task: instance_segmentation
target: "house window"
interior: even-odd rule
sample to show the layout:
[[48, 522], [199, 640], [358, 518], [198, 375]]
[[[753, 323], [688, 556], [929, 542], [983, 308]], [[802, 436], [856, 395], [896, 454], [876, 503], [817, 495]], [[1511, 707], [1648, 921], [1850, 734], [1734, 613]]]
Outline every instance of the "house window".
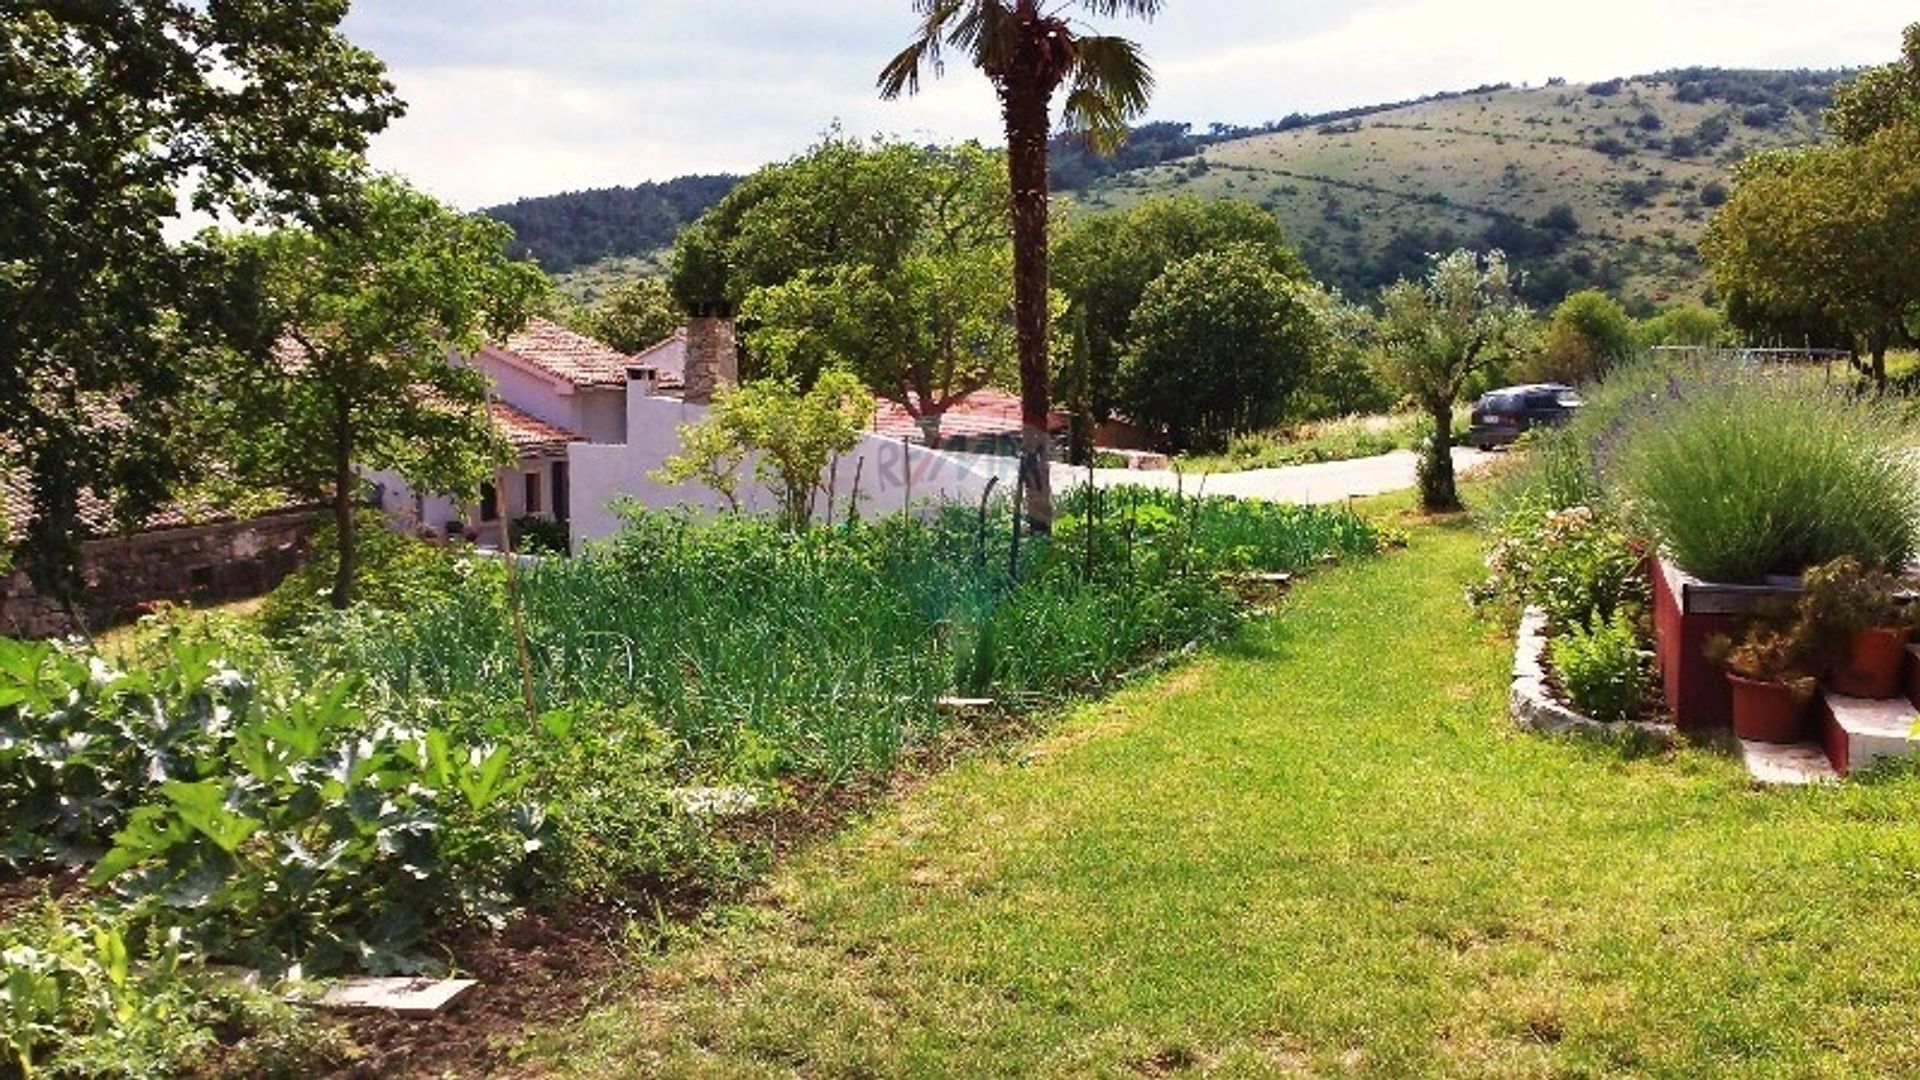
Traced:
[[568, 463], [564, 461], [555, 461], [551, 467], [551, 479], [553, 512], [555, 520], [563, 522], [570, 520], [570, 499]]
[[491, 482], [482, 483], [480, 498], [480, 517], [483, 522], [490, 522], [499, 519], [499, 503], [497, 490]]
[[541, 497], [541, 474], [537, 472], [523, 473], [524, 483], [523, 514], [528, 515], [539, 514], [542, 508]]

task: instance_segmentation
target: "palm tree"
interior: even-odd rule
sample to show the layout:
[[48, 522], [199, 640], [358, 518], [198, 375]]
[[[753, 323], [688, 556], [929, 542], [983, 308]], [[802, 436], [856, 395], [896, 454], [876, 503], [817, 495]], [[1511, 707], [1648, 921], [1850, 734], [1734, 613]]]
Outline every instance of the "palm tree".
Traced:
[[[885, 100], [918, 91], [922, 72], [943, 73], [943, 49], [950, 47], [966, 55], [991, 81], [1000, 100], [1008, 145], [1014, 253], [1014, 314], [1022, 398], [1022, 473], [1026, 481], [1026, 515], [1035, 529], [1048, 530], [1053, 516], [1048, 466], [1048, 149], [1053, 93], [1065, 84], [1064, 120], [1068, 127], [1085, 131], [1097, 152], [1111, 152], [1126, 137], [1128, 121], [1143, 112], [1152, 86], [1152, 77], [1134, 41], [1078, 32], [1063, 15], [1066, 3], [1043, 8], [1043, 0], [913, 0], [913, 8], [922, 18], [915, 39], [883, 69], [877, 84]], [[1161, 0], [1076, 0], [1078, 7], [1096, 16], [1130, 15], [1150, 20], [1161, 9]]]

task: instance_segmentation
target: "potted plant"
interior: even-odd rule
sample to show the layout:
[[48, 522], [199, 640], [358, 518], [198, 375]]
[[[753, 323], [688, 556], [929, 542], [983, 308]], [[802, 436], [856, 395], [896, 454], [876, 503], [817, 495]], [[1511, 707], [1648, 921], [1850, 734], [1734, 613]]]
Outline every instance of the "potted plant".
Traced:
[[1819, 633], [1829, 664], [1827, 683], [1835, 693], [1860, 698], [1890, 698], [1898, 695], [1907, 644], [1913, 633], [1911, 605], [1902, 601], [1900, 582], [1885, 572], [1867, 567], [1852, 556], [1844, 556], [1808, 570], [1800, 603], [1801, 619]]
[[1806, 737], [1805, 717], [1817, 686], [1818, 642], [1806, 620], [1792, 617], [1792, 608], [1773, 604], [1748, 626], [1737, 644], [1728, 635], [1716, 635], [1707, 642], [1707, 657], [1724, 668], [1731, 693], [1732, 726], [1736, 737], [1775, 744], [1797, 742]]

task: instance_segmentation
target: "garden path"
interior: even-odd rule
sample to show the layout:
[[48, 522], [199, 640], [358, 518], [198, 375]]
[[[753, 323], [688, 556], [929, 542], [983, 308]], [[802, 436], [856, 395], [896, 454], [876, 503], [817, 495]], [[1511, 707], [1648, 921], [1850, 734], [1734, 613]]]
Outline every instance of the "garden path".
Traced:
[[[1416, 484], [1417, 454], [1405, 449], [1384, 454], [1347, 460], [1182, 477], [1169, 470], [1093, 469], [1096, 484], [1103, 488], [1129, 484], [1170, 489], [1181, 485], [1188, 491], [1305, 504], [1331, 503], [1411, 488]], [[1468, 447], [1456, 447], [1453, 452], [1455, 468], [1464, 479], [1497, 454]], [[1088, 470], [1056, 465], [1055, 490], [1084, 482]]]

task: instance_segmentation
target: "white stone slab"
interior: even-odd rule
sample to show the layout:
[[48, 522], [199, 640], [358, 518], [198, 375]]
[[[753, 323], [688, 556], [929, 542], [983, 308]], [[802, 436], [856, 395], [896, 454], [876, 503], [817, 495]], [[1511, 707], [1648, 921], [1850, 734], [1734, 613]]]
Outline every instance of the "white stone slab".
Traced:
[[329, 988], [319, 1002], [323, 1007], [346, 1010], [384, 1010], [402, 1015], [425, 1016], [440, 1012], [478, 983], [470, 979], [437, 979], [406, 977], [363, 977], [345, 980]]
[[1840, 778], [1820, 745], [1809, 743], [1785, 744], [1770, 743], [1741, 739], [1740, 746], [1743, 759], [1750, 774], [1757, 783], [1771, 785], [1801, 785], [1837, 782]]
[[996, 704], [996, 699], [983, 697], [944, 696], [936, 700], [937, 708], [954, 712], [972, 712], [992, 709]]
[[1902, 698], [1880, 700], [1855, 698], [1829, 692], [1825, 693], [1825, 701], [1848, 744], [1847, 760], [1849, 771], [1863, 768], [1882, 758], [1913, 756], [1920, 751], [1920, 737], [1916, 737], [1914, 729], [1920, 717], [1912, 703]]
[[761, 805], [761, 795], [752, 788], [733, 786], [698, 786], [675, 788], [671, 792], [688, 814], [696, 816], [730, 816], [750, 812]]

